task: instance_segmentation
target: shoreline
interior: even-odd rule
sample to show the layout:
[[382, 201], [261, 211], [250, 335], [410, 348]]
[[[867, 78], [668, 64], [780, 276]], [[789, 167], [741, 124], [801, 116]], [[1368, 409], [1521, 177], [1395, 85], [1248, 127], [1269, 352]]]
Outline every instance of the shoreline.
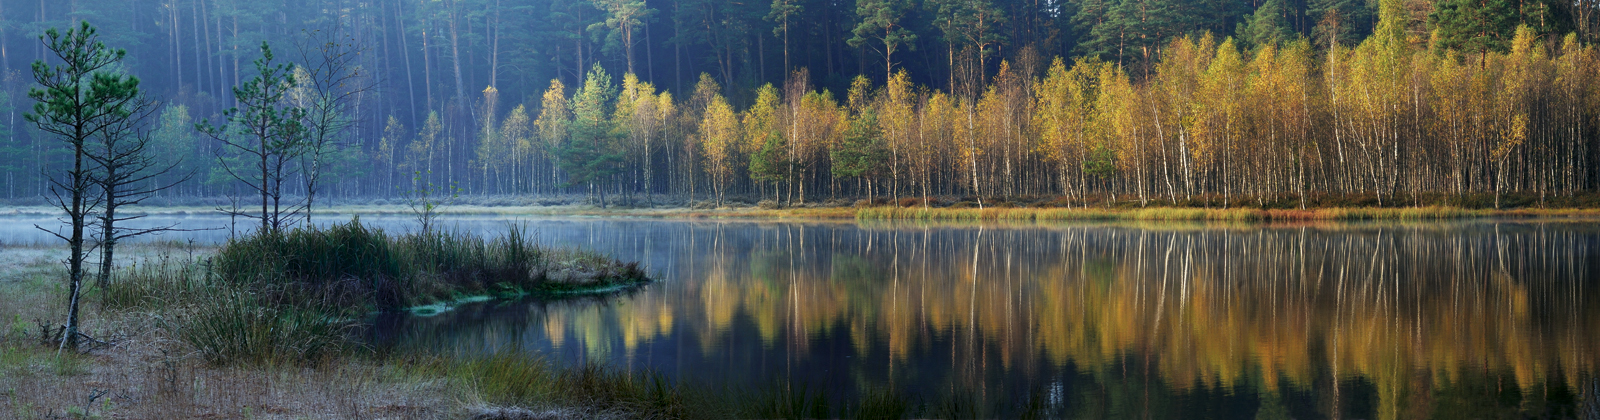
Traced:
[[[1600, 219], [1600, 207], [1483, 209], [1449, 206], [1368, 207], [1328, 207], [1300, 209], [1284, 209], [1251, 207], [1217, 208], [1160, 206], [1140, 207], [969, 207], [882, 206], [858, 207], [851, 206], [776, 208], [733, 206], [710, 209], [682, 207], [622, 208], [601, 208], [585, 205], [557, 206], [450, 206], [438, 211], [441, 216], [482, 215], [566, 217], [604, 217], [678, 219], [725, 219], [903, 221], [1006, 221], [1029, 222], [1074, 221], [1218, 221], [1251, 222], [1396, 220], [1452, 220], [1497, 218], [1518, 219]], [[355, 215], [413, 216], [407, 207], [393, 205], [340, 205], [316, 210], [312, 218]], [[131, 207], [122, 211], [126, 214], [173, 216], [221, 216], [212, 209], [189, 206], [168, 207]], [[0, 212], [0, 216], [54, 216], [54, 209], [46, 207], [18, 207]]]

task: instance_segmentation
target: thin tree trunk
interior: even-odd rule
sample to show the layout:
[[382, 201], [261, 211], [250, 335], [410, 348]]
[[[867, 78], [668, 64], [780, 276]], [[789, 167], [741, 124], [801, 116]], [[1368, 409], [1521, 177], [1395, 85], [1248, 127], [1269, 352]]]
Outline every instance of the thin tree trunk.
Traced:
[[205, 50], [200, 50], [200, 27], [205, 26], [205, 22], [200, 16], [200, 2], [196, 1], [189, 4], [190, 21], [194, 21], [194, 26], [189, 26], [194, 33], [195, 57], [195, 91], [199, 91], [206, 87], [205, 76], [208, 72], [203, 70], [199, 63], [209, 60], [200, 58], [200, 56], [205, 55]]
[[500, 16], [501, 11], [500, 6], [500, 0], [496, 0], [495, 5], [494, 23], [492, 27], [493, 35], [490, 71], [490, 86], [497, 89], [498, 55], [501, 31]]

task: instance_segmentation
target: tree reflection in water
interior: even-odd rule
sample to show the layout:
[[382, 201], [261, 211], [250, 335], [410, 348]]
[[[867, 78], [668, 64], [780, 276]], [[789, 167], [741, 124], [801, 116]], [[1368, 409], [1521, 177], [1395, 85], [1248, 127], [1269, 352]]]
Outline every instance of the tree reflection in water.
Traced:
[[602, 300], [477, 305], [429, 318], [384, 318], [374, 329], [374, 340], [383, 345], [469, 353], [516, 349], [574, 362], [591, 360], [656, 370], [673, 377], [732, 386], [802, 383], [825, 386], [841, 398], [878, 386], [892, 388], [924, 401], [971, 400], [980, 411], [1005, 413], [1033, 399], [1066, 416], [1210, 416], [1419, 418], [1473, 416], [1579, 415], [1594, 377], [1600, 324], [1594, 274], [1600, 272], [1600, 225], [1581, 223], [1508, 223], [1334, 224], [1259, 226], [1144, 224], [1041, 226], [884, 225], [593, 220], [538, 224], [546, 243], [600, 247], [623, 259], [643, 260], [663, 281], [633, 294]]

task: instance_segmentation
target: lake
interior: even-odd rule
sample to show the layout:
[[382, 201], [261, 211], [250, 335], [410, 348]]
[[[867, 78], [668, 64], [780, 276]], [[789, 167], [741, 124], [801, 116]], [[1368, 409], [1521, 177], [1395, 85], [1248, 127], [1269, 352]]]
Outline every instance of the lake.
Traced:
[[[1389, 419], [1600, 415], [1596, 367], [1600, 353], [1600, 223], [1559, 221], [1483, 221], [1278, 225], [1127, 223], [970, 225], [451, 216], [444, 226], [491, 235], [522, 223], [544, 244], [587, 248], [645, 265], [658, 283], [611, 298], [469, 304], [433, 317], [380, 316], [367, 333], [376, 346], [469, 355], [506, 351], [534, 353], [566, 364], [601, 363], [625, 369], [649, 368], [672, 379], [734, 389], [805, 387], [846, 399], [884, 388], [928, 404], [962, 401], [991, 416], [1005, 417], [1030, 404], [1062, 417], [1385, 418]], [[0, 242], [25, 243], [47, 240], [24, 216], [0, 216]], [[182, 222], [184, 227], [228, 227], [228, 219], [212, 216], [163, 217], [150, 223]], [[363, 216], [362, 221], [398, 232], [413, 226], [404, 216]], [[167, 238], [213, 243], [227, 239], [225, 230], [171, 233]], [[319, 222], [348, 220], [348, 216], [319, 216]]]

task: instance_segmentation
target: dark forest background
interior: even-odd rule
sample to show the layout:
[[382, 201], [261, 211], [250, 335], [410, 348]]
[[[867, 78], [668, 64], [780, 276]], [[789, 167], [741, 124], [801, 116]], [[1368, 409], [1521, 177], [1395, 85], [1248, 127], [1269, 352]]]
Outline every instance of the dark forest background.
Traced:
[[[875, 120], [891, 103], [883, 87], [902, 69], [916, 99], [907, 102], [921, 122], [931, 94], [946, 95], [969, 114], [981, 113], [984, 94], [1001, 85], [997, 78], [1021, 80], [1031, 114], [1041, 99], [1034, 84], [1047, 78], [1056, 57], [1070, 67], [1083, 58], [1106, 64], [1151, 96], [1166, 53], [1183, 40], [1215, 56], [1219, 43], [1253, 58], [1265, 47], [1301, 45], [1310, 83], [1328, 78], [1329, 53], [1347, 54], [1372, 36], [1380, 21], [1380, 3], [1359, 0], [534, 0], [3, 0], [0, 8], [0, 198], [37, 197], [47, 192], [46, 174], [64, 158], [63, 147], [25, 123], [30, 64], [48, 55], [37, 38], [44, 29], [91, 21], [108, 45], [129, 51], [121, 71], [137, 77], [162, 110], [148, 122], [159, 143], [159, 156], [198, 176], [163, 195], [212, 197], [238, 193], [236, 183], [216, 168], [217, 144], [191, 128], [202, 119], [214, 122], [234, 103], [231, 90], [250, 77], [264, 41], [292, 62], [297, 49], [331, 41], [357, 53], [363, 87], [347, 110], [353, 125], [326, 155], [325, 194], [342, 197], [394, 195], [416, 187], [413, 175], [469, 193], [612, 192], [788, 194], [845, 193], [928, 191], [951, 194], [1052, 194], [1102, 190], [1125, 194], [1209, 193], [1250, 182], [1237, 169], [1178, 186], [1161, 186], [1153, 152], [1105, 143], [1050, 144], [1077, 151], [1057, 159], [1041, 144], [1049, 138], [1039, 117], [1019, 117], [1015, 173], [1008, 145], [989, 143], [927, 151], [944, 157], [917, 161], [937, 168], [913, 169], [893, 132], [851, 133], [851, 125], [870, 112]], [[1561, 50], [1565, 38], [1587, 48], [1599, 37], [1598, 0], [1393, 0], [1396, 33], [1422, 56], [1443, 49], [1458, 63], [1483, 70], [1494, 54], [1512, 54], [1519, 26], [1549, 51]], [[555, 102], [546, 93], [556, 79], [570, 97], [597, 68], [613, 76], [604, 114], [613, 115], [623, 76], [677, 98], [677, 114], [656, 128], [655, 148], [638, 150], [636, 133], [614, 134], [620, 166], [575, 183], [561, 164], [561, 136], [531, 125]], [[767, 133], [741, 128], [738, 152], [722, 151], [730, 181], [708, 164], [710, 94], [738, 112], [762, 107], [762, 85], [778, 86], [774, 101], [799, 104], [805, 92], [831, 92], [827, 101], [841, 115], [808, 163], [799, 161], [798, 138], [788, 140], [788, 166], [808, 165], [797, 173], [767, 167], [780, 159], [761, 155]], [[1328, 172], [1322, 192], [1425, 190], [1454, 182], [1418, 173], [1360, 184], [1362, 175]], [[1283, 165], [1301, 165], [1266, 194], [1318, 188], [1319, 182], [1303, 175], [1311, 152], [1284, 152]], [[1157, 108], [1149, 118], [1151, 145], [1169, 138], [1174, 155], [1190, 140], [1160, 127], [1195, 129], [1192, 121], [1170, 121]], [[889, 169], [845, 171], [833, 167], [854, 147], [894, 148], [865, 163]], [[1339, 127], [1337, 86], [1308, 94], [1333, 99], [1324, 111], [1309, 111], [1305, 127]], [[1499, 181], [1493, 160], [1505, 155], [1485, 145], [1481, 192]], [[1593, 142], [1594, 123], [1586, 110], [1571, 141]], [[1570, 192], [1591, 188], [1593, 175], [1570, 173]], [[493, 138], [517, 135], [524, 136], [497, 150]], [[1239, 103], [1242, 108], [1277, 106], [1256, 101]], [[1593, 110], [1588, 95], [1573, 105]], [[1422, 155], [1428, 146], [1415, 145], [1406, 153]], [[1099, 152], [1109, 167], [1094, 167]], [[501, 162], [507, 152], [523, 162]], [[969, 122], [966, 136], [982, 134]]]

